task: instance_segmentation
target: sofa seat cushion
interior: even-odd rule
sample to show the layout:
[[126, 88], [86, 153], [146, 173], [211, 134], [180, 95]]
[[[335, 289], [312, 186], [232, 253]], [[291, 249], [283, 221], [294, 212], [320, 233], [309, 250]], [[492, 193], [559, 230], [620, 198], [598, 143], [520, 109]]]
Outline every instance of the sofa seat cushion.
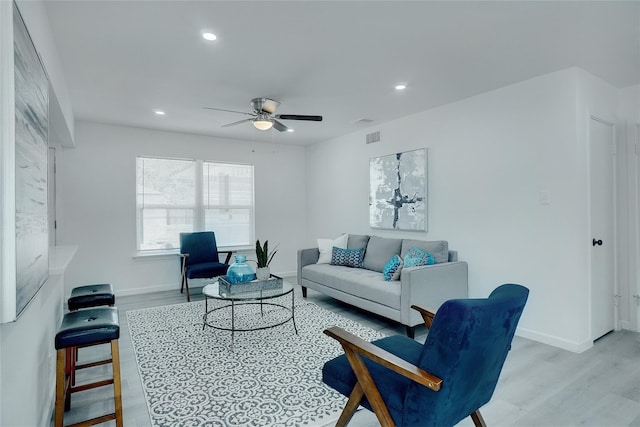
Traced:
[[[420, 240], [404, 239], [402, 242], [402, 247], [400, 256], [404, 259], [411, 247], [416, 247], [425, 252], [432, 254], [436, 264], [441, 263], [448, 262], [449, 258], [448, 241], [424, 241]], [[366, 264], [366, 257], [365, 259], [365, 266]]]
[[380, 273], [364, 269], [322, 264], [311, 264], [302, 268], [302, 278], [346, 293], [363, 299], [379, 303], [399, 311], [400, 307], [400, 282], [396, 281], [392, 282], [385, 281], [383, 275]]

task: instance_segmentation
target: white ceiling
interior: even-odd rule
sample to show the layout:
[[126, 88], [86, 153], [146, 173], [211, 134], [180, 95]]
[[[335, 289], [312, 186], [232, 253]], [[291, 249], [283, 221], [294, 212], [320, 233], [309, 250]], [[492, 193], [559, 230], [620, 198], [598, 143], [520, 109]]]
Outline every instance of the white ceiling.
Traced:
[[[640, 2], [548, 2], [308, 1], [50, 1], [45, 2], [76, 118], [96, 121], [233, 138], [305, 145], [321, 141], [567, 67], [578, 66], [620, 88], [640, 84]], [[252, 97], [270, 97], [282, 103], [277, 113], [323, 115], [323, 123], [286, 121], [297, 132], [257, 131], [248, 123], [224, 129], [220, 126], [245, 118], [238, 114], [203, 110], [205, 106], [249, 112]], [[208, 42], [200, 37], [204, 29], [217, 33], [218, 41]], [[409, 85], [401, 94], [392, 89], [400, 81]], [[153, 109], [166, 110], [166, 116], [155, 116]], [[374, 120], [371, 124], [353, 123], [360, 119]]]

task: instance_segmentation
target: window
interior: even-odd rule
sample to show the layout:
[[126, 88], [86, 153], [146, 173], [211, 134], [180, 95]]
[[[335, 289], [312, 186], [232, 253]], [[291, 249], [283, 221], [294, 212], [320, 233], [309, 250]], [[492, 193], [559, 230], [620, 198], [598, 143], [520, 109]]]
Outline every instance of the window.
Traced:
[[179, 233], [186, 232], [213, 230], [216, 234], [218, 247], [233, 247], [252, 246], [254, 231], [253, 165], [208, 162], [200, 160], [189, 160], [143, 157], [138, 157], [136, 161], [137, 199], [137, 241], [138, 251], [174, 250], [179, 248]]

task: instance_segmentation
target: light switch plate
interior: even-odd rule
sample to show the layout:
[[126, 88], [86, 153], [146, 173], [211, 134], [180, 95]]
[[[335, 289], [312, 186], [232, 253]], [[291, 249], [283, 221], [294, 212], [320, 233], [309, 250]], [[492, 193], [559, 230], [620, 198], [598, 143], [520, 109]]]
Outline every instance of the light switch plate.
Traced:
[[539, 196], [539, 201], [541, 205], [548, 205], [551, 203], [550, 196], [550, 192], [548, 191], [540, 191]]

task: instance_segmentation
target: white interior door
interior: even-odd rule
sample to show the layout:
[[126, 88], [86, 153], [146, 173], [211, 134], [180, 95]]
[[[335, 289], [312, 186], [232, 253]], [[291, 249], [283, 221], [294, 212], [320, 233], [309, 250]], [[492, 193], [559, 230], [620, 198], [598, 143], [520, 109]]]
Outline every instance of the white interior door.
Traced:
[[594, 340], [615, 329], [616, 316], [615, 283], [615, 232], [614, 228], [615, 208], [614, 173], [614, 125], [592, 118], [590, 122], [589, 136], [590, 156], [590, 181], [591, 239], [588, 243], [591, 247], [591, 336]]

